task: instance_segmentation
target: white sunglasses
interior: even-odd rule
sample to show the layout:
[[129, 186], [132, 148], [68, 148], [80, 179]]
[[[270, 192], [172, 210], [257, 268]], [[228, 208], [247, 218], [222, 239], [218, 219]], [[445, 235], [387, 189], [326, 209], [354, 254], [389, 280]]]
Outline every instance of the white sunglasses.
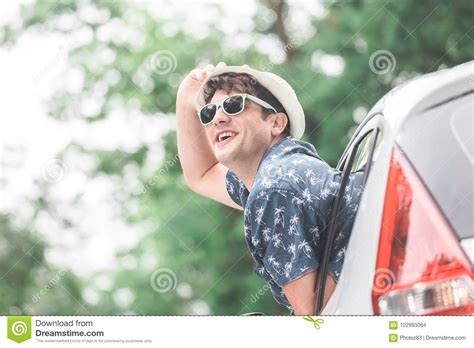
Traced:
[[207, 104], [201, 108], [198, 113], [201, 123], [205, 126], [209, 125], [213, 120], [219, 108], [222, 107], [223, 110], [227, 115], [232, 116], [238, 115], [240, 113], [245, 109], [245, 105], [246, 99], [250, 100], [259, 105], [276, 113], [278, 112], [271, 105], [257, 97], [244, 93], [242, 94], [236, 94], [228, 97], [221, 101], [215, 103], [211, 103]]

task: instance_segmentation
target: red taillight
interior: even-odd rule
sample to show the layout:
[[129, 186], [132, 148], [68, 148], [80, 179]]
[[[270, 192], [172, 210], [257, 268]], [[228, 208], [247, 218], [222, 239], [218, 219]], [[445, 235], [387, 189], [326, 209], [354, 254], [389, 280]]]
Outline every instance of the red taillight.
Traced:
[[387, 184], [378, 252], [372, 294], [373, 305], [375, 314], [388, 315], [433, 314], [474, 314], [474, 288], [472, 266], [463, 251], [455, 234], [414, 170], [398, 148], [393, 150]]

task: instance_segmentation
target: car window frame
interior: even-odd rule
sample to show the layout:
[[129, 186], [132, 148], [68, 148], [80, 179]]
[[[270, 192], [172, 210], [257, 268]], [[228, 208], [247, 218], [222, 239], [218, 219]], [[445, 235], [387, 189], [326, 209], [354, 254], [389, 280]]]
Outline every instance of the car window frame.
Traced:
[[375, 153], [376, 147], [380, 147], [383, 137], [383, 113], [377, 112], [364, 120], [364, 122], [359, 126], [345, 150], [336, 168], [342, 173], [341, 183], [335, 198], [333, 206], [331, 210], [331, 215], [328, 226], [328, 233], [325, 241], [325, 245], [322, 259], [316, 283], [316, 287], [318, 296], [315, 306], [315, 315], [319, 315], [323, 308], [323, 303], [326, 281], [328, 273], [328, 268], [330, 252], [329, 251], [334, 243], [336, 220], [337, 215], [341, 207], [341, 203], [349, 177], [355, 157], [360, 146], [367, 136], [371, 136], [369, 153], [363, 179], [363, 189], [369, 177], [370, 170], [373, 164], [373, 158]]
[[377, 127], [383, 135], [383, 114], [380, 112], [374, 112], [374, 113], [366, 117], [363, 121], [357, 128], [350, 140], [339, 160], [336, 169], [342, 171], [344, 167], [345, 162], [347, 159], [349, 151], [353, 148], [354, 144], [360, 140], [360, 138], [364, 137], [367, 132]]

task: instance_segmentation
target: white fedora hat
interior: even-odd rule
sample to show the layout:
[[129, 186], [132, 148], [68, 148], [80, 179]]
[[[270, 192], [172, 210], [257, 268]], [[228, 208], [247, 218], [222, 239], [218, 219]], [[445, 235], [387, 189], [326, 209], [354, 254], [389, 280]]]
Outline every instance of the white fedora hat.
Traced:
[[226, 73], [245, 73], [251, 75], [279, 101], [286, 111], [290, 122], [290, 134], [293, 138], [300, 139], [304, 133], [305, 127], [305, 120], [303, 108], [299, 102], [294, 89], [283, 79], [277, 75], [272, 73], [259, 71], [248, 67], [249, 66], [225, 66], [221, 67], [218, 67], [206, 78], [198, 92], [196, 101], [198, 106], [201, 107], [206, 104], [203, 93], [205, 86], [210, 78]]

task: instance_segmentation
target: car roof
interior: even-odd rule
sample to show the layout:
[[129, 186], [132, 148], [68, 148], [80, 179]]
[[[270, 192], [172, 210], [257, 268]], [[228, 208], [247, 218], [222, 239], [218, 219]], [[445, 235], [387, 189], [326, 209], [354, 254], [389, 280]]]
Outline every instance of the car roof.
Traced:
[[389, 126], [396, 130], [400, 127], [409, 116], [422, 111], [474, 89], [474, 61], [468, 62], [451, 68], [438, 71], [417, 77], [402, 84], [393, 89], [375, 104], [369, 113], [369, 115], [376, 113], [382, 113]]

